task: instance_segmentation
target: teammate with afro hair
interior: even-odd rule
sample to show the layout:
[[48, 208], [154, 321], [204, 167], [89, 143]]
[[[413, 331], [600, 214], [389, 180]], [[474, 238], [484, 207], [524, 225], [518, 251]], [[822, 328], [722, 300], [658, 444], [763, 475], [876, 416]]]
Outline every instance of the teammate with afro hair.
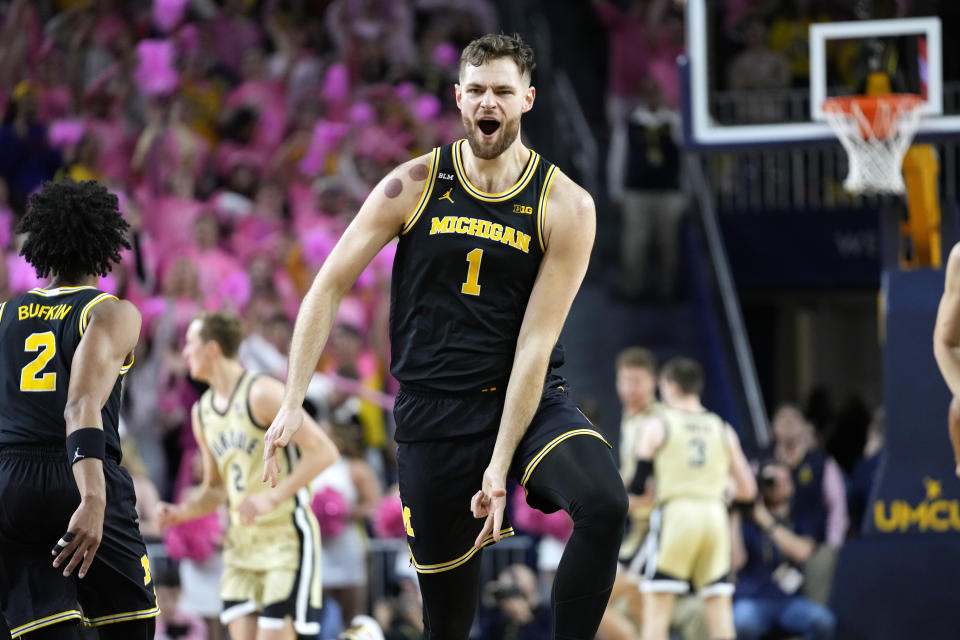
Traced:
[[38, 277], [45, 278], [49, 275], [57, 281], [73, 283], [90, 276], [105, 276], [112, 269], [112, 263], [119, 262], [121, 248], [131, 248], [126, 236], [129, 225], [122, 217], [118, 209], [118, 198], [103, 186], [93, 181], [75, 182], [68, 180], [44, 183], [40, 191], [30, 196], [28, 210], [17, 227], [17, 232], [29, 234], [20, 252], [35, 269]]
[[146, 548], [137, 525], [134, 488], [129, 475], [119, 465], [122, 455], [118, 428], [123, 375], [130, 369], [141, 326], [141, 316], [134, 305], [98, 288], [98, 282], [120, 259], [120, 250], [131, 247], [125, 236], [129, 226], [119, 214], [117, 197], [95, 182], [46, 182], [30, 199], [27, 212], [16, 231], [28, 234], [20, 253], [48, 283], [0, 303], [0, 461], [0, 500], [4, 513], [0, 526], [0, 612], [12, 636], [38, 640], [83, 640], [82, 622], [94, 625], [98, 640], [153, 640], [158, 610]]

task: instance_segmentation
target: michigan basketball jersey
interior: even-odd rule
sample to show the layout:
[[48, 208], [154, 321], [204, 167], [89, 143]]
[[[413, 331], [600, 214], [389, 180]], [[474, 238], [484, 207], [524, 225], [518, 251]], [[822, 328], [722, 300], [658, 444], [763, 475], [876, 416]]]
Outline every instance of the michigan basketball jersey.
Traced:
[[[228, 404], [222, 411], [215, 406], [213, 389], [207, 390], [199, 400], [199, 412], [204, 438], [215, 460], [227, 493], [230, 521], [224, 546], [224, 564], [251, 570], [265, 570], [277, 568], [296, 569], [301, 561], [301, 544], [306, 554], [318, 534], [317, 522], [310, 508], [311, 494], [309, 488], [303, 487], [291, 498], [281, 503], [272, 511], [259, 517], [253, 525], [244, 525], [241, 521], [238, 508], [246, 497], [270, 489], [270, 485], [262, 481], [263, 463], [263, 438], [269, 425], [259, 425], [254, 418], [250, 406], [250, 388], [257, 376], [245, 371], [234, 388]], [[296, 446], [290, 445], [277, 451], [281, 461], [280, 480], [289, 475], [297, 458]]]
[[710, 412], [697, 413], [664, 406], [659, 414], [665, 425], [665, 441], [654, 457], [654, 470], [657, 503], [663, 503], [678, 498], [712, 498], [722, 500], [730, 469], [730, 458], [726, 441], [725, 424], [719, 416]]
[[[57, 447], [65, 447], [66, 429], [63, 413], [66, 403], [73, 357], [90, 319], [91, 310], [99, 303], [116, 297], [90, 286], [49, 288], [36, 288], [0, 305], [0, 360], [8, 365], [0, 369], [0, 445], [35, 445]], [[118, 429], [122, 377], [118, 377], [101, 412], [107, 454], [116, 461], [122, 459]], [[132, 364], [132, 356], [120, 369], [120, 376], [127, 372]]]
[[[464, 171], [463, 152], [464, 140], [432, 150], [430, 168], [423, 196], [401, 231], [393, 272], [390, 316], [393, 375], [408, 389], [457, 393], [505, 387], [512, 365], [518, 334], [545, 249], [543, 235], [546, 205], [557, 169], [532, 150], [513, 187], [499, 193], [485, 193], [472, 184]], [[397, 434], [400, 441], [415, 434]], [[464, 435], [444, 432], [443, 436]]]

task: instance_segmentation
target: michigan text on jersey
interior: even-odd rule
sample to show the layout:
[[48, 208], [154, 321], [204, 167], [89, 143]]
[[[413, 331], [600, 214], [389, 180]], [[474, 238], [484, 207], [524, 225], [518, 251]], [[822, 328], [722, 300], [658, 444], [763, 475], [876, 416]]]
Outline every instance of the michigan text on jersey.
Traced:
[[508, 226], [481, 219], [455, 216], [446, 216], [442, 218], [436, 217], [432, 218], [430, 235], [452, 233], [469, 235], [488, 239], [508, 245], [525, 253], [529, 253], [529, 248], [531, 236]]

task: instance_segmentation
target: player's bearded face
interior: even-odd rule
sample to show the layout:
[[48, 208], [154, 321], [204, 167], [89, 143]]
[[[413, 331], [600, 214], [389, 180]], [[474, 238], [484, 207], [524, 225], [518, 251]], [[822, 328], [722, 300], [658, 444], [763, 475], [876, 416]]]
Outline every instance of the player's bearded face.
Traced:
[[496, 158], [511, 146], [518, 139], [521, 115], [533, 106], [534, 90], [529, 83], [529, 79], [522, 76], [515, 62], [509, 58], [500, 58], [485, 62], [479, 66], [466, 64], [461, 73], [461, 82], [457, 87], [457, 100], [461, 113], [467, 140], [475, 157], [486, 160]]

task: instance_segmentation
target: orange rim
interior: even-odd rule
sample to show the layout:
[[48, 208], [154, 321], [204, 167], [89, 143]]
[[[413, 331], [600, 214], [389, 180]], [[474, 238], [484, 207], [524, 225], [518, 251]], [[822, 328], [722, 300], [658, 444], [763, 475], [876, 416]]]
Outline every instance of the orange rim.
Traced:
[[[862, 137], [867, 138], [871, 136], [880, 139], [888, 138], [894, 130], [899, 114], [919, 108], [922, 103], [921, 96], [913, 94], [879, 94], [877, 95], [859, 95], [828, 98], [823, 103], [822, 107], [824, 112], [835, 116], [843, 114], [855, 117], [860, 127]], [[890, 107], [890, 111], [885, 112], [882, 117], [878, 118], [877, 114], [881, 107]], [[864, 120], [857, 117], [857, 110], [863, 114]]]

